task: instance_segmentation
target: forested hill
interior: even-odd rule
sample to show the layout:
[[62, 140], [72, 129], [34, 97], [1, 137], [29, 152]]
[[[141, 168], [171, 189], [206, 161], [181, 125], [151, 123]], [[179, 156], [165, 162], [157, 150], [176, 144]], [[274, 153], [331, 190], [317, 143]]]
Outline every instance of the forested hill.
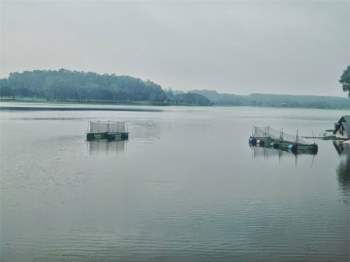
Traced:
[[[58, 70], [41, 70], [27, 71], [20, 73], [11, 73], [8, 78], [0, 79], [0, 96], [1, 100], [24, 100], [28, 99], [35, 100], [55, 101], [66, 102], [80, 102], [84, 103], [91, 102], [103, 103], [140, 104], [173, 105], [197, 105], [204, 106], [215, 105], [238, 106], [292, 107], [317, 108], [350, 109], [350, 99], [338, 97], [281, 95], [265, 94], [240, 95], [219, 93], [212, 90], [195, 90], [187, 93], [182, 91], [164, 90], [157, 84], [151, 81], [146, 81], [136, 78], [128, 76], [120, 76], [112, 74], [99, 74], [91, 72], [70, 71], [65, 69]], [[348, 83], [344, 81], [340, 82], [347, 87]]]
[[98, 102], [115, 103], [137, 103], [190, 105], [211, 105], [211, 102], [206, 98], [198, 94], [185, 93], [178, 96], [173, 96], [169, 98], [160, 85], [150, 81], [144, 81], [140, 79], [128, 76], [119, 76], [112, 74], [100, 74], [89, 72], [81, 72], [62, 69], [58, 70], [41, 70], [27, 71], [20, 73], [11, 73], [8, 78], [0, 79], [0, 95], [2, 98], [17, 99], [29, 98], [38, 99], [44, 99], [50, 101]]
[[195, 90], [191, 92], [203, 95], [213, 102], [214, 105], [231, 106], [254, 106], [277, 107], [304, 108], [346, 109], [350, 109], [350, 100], [349, 98], [325, 96], [286, 95], [270, 94], [262, 94], [240, 95], [220, 93], [212, 90]]

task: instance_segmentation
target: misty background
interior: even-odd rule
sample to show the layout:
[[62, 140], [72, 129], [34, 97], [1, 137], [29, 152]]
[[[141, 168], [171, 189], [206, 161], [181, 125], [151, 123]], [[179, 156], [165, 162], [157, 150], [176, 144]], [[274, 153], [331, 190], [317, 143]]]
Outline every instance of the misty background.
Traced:
[[54, 69], [63, 68], [121, 75], [129, 75], [154, 81], [163, 87], [183, 90], [204, 89], [214, 89], [220, 92], [242, 94], [259, 93], [301, 94], [347, 96], [342, 91], [338, 82], [340, 75], [350, 62], [350, 1], [185, 1], [8, 1], [0, 0], [0, 77], [7, 77], [10, 72], [37, 69]]

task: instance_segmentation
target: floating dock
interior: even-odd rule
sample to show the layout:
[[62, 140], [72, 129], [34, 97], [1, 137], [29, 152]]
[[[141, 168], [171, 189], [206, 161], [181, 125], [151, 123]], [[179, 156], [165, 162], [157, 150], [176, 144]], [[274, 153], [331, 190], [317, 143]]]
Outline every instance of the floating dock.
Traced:
[[249, 139], [249, 146], [256, 146], [276, 149], [279, 150], [286, 151], [290, 152], [294, 154], [317, 154], [318, 150], [318, 145], [314, 143], [308, 143], [299, 137], [298, 133], [294, 136], [284, 133], [283, 130], [279, 131], [271, 128], [272, 127], [254, 127], [253, 132]]
[[89, 121], [88, 131], [86, 137], [87, 141], [101, 140], [116, 141], [124, 140], [128, 140], [129, 134], [126, 128], [125, 122], [105, 121]]

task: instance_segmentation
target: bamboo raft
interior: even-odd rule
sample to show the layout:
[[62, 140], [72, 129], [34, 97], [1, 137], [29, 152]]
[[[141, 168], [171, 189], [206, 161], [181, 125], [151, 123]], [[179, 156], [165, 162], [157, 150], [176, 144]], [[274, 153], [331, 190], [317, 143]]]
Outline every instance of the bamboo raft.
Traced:
[[102, 140], [114, 141], [117, 140], [117, 141], [124, 140], [128, 140], [129, 134], [127, 131], [126, 127], [125, 122], [100, 121], [89, 121], [88, 131], [86, 137], [87, 141]]
[[308, 143], [300, 138], [297, 131], [296, 135], [294, 136], [284, 133], [283, 130], [279, 131], [271, 128], [272, 127], [254, 127], [252, 134], [249, 138], [249, 145], [253, 147], [257, 146], [260, 147], [271, 148], [284, 151], [290, 152], [294, 154], [317, 154], [318, 150], [318, 145], [315, 143]]

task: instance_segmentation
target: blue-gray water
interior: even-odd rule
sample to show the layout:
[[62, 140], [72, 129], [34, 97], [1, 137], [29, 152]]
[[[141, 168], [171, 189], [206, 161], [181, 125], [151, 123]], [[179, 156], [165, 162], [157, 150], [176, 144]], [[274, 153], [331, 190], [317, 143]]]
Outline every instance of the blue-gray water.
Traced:
[[[345, 111], [235, 107], [227, 108], [163, 107], [162, 112], [88, 111], [0, 111], [1, 152], [0, 183], [0, 260], [4, 262], [20, 261], [350, 261], [350, 154], [338, 155], [331, 141], [319, 141], [319, 153], [315, 156], [305, 155], [296, 157], [292, 154], [260, 149], [252, 150], [247, 141], [253, 125], [268, 125], [304, 135], [317, 135], [330, 128], [341, 115], [350, 113]], [[88, 120], [126, 120], [130, 133], [130, 140], [126, 142], [85, 142], [85, 136]]]

